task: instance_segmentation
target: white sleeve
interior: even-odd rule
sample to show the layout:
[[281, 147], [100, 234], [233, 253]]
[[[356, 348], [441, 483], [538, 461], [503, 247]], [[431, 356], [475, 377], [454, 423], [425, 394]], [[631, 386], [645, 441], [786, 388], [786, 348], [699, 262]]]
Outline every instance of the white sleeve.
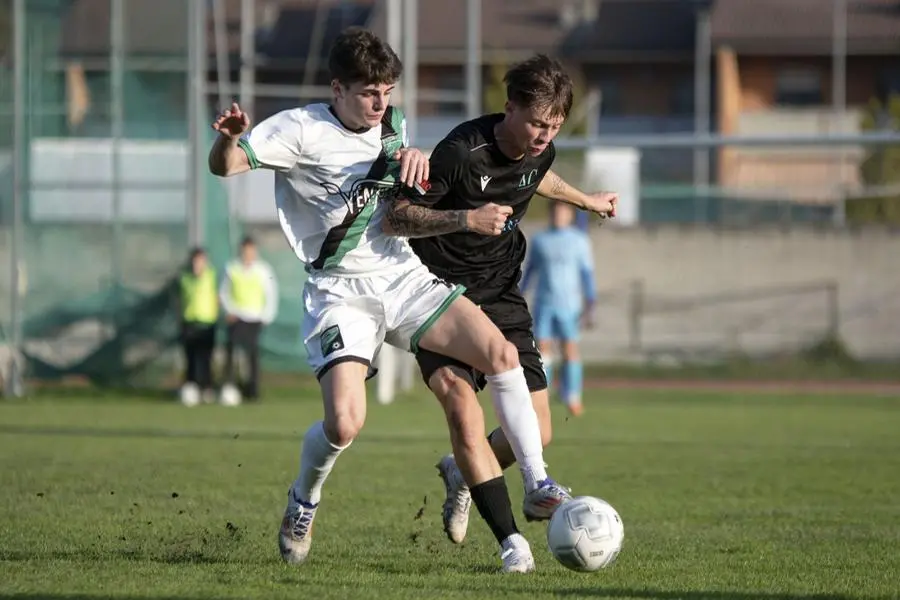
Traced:
[[302, 112], [299, 108], [280, 112], [260, 122], [241, 138], [239, 145], [246, 154], [252, 169], [265, 168], [276, 170], [290, 170], [299, 160], [302, 144], [303, 133], [302, 122]]

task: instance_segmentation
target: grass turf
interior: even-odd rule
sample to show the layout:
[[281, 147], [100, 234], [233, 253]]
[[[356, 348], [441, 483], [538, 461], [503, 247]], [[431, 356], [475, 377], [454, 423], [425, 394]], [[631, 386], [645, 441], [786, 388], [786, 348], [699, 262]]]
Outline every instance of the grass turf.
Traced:
[[[554, 406], [555, 441], [545, 454], [553, 475], [579, 493], [604, 497], [620, 511], [626, 526], [626, 545], [615, 567], [595, 574], [575, 574], [558, 565], [546, 551], [544, 525], [520, 523], [535, 552], [539, 572], [521, 577], [495, 574], [499, 561], [491, 535], [474, 512], [468, 540], [455, 547], [441, 533], [440, 510], [443, 489], [432, 465], [447, 448], [445, 425], [435, 402], [423, 392], [385, 407], [371, 403], [365, 432], [341, 458], [327, 484], [309, 562], [298, 569], [281, 564], [275, 541], [287, 487], [296, 474], [300, 436], [321, 411], [314, 386], [304, 385], [295, 394], [236, 409], [206, 406], [186, 410], [166, 399], [91, 394], [53, 395], [0, 405], [0, 598], [98, 599], [103, 598], [604, 598], [755, 600], [900, 597], [900, 398], [616, 391], [592, 394], [582, 419], [570, 419]], [[520, 477], [508, 472], [517, 516], [521, 502]]]

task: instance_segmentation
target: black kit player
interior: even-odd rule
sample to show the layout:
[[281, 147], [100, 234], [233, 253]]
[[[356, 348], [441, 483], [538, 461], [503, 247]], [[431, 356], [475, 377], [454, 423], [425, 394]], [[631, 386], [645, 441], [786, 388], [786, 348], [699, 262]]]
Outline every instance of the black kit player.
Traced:
[[[429, 188], [424, 195], [410, 193], [397, 198], [382, 224], [386, 233], [409, 238], [420, 259], [438, 278], [467, 287], [466, 296], [479, 306], [517, 348], [540, 425], [540, 440], [527, 440], [527, 446], [542, 449], [550, 440], [551, 431], [548, 387], [542, 363], [533, 335], [531, 314], [518, 286], [526, 250], [525, 236], [518, 228], [534, 193], [607, 217], [614, 216], [618, 197], [615, 193], [584, 194], [550, 170], [556, 154], [552, 141], [568, 116], [573, 100], [573, 83], [559, 62], [540, 54], [511, 68], [506, 74], [507, 100], [504, 113], [486, 115], [459, 125], [436, 146], [430, 158]], [[472, 500], [499, 541], [518, 533], [502, 476], [484, 480], [489, 466], [458, 464], [454, 455], [446, 455], [437, 465], [448, 492], [443, 509], [444, 529], [452, 541], [459, 544], [465, 537]], [[416, 355], [423, 377], [444, 408], [448, 422], [484, 417], [480, 411], [467, 410], [477, 391], [484, 388], [484, 377], [466, 364], [433, 352], [421, 351]], [[571, 498], [570, 492], [549, 478], [541, 464], [520, 467], [527, 492], [522, 508], [527, 520], [548, 520], [559, 505]], [[490, 433], [489, 442], [501, 469], [512, 466], [516, 456], [503, 431], [516, 413], [514, 407], [498, 406], [495, 398], [494, 405], [503, 426]], [[529, 448], [516, 448], [527, 456]]]

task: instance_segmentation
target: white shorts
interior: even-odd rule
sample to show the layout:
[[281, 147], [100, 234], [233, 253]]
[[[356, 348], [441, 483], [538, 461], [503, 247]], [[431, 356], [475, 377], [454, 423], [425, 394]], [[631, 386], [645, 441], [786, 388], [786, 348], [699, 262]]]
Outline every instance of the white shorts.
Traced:
[[416, 353], [420, 339], [431, 326], [465, 290], [464, 286], [449, 284], [433, 274], [421, 263], [408, 269], [382, 275], [353, 278], [334, 276], [311, 275], [305, 285], [303, 294], [305, 310], [302, 332], [310, 366], [320, 378], [333, 366], [342, 362], [354, 361], [370, 366], [369, 376], [375, 375], [373, 365], [383, 342]]

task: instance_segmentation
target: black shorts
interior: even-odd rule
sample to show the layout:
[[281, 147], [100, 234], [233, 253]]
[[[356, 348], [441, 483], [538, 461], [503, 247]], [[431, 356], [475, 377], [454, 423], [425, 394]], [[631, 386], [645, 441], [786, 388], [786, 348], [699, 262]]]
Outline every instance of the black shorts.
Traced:
[[[479, 306], [510, 342], [514, 344], [518, 350], [520, 363], [523, 368], [529, 390], [534, 393], [548, 388], [542, 360], [532, 330], [533, 322], [527, 303], [516, 288], [505, 292], [488, 302], [483, 303]], [[434, 373], [443, 367], [454, 366], [464, 373], [468, 381], [477, 392], [485, 388], [486, 382], [485, 375], [463, 363], [452, 358], [422, 349], [416, 355], [416, 359], [426, 385]]]

